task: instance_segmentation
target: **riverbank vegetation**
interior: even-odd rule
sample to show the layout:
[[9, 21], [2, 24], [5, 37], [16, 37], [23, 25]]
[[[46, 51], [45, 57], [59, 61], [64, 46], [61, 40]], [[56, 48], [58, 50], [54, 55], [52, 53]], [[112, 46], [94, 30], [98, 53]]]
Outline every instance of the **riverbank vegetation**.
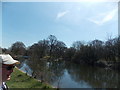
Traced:
[[56, 60], [54, 61], [62, 60], [72, 62], [79, 64], [85, 64], [94, 66], [98, 66], [111, 68], [116, 70], [120, 70], [120, 67], [118, 67], [120, 64], [120, 36], [115, 38], [108, 38], [108, 40], [106, 41], [96, 40], [98, 39], [88, 42], [89, 43], [85, 43], [81, 41], [72, 42], [74, 43], [72, 45], [69, 49], [64, 42], [57, 40], [57, 38], [53, 35], [49, 35], [47, 39], [41, 40], [28, 47], [25, 46], [23, 42], [18, 41], [12, 44], [10, 48], [6, 49], [7, 48], [2, 48], [2, 53], [8, 53], [12, 55], [15, 59], [17, 59], [24, 56], [25, 59], [25, 57], [31, 60], [35, 59], [33, 58], [38, 58], [44, 60], [44, 59], [49, 61]]
[[53, 87], [47, 84], [43, 83], [42, 83], [39, 81], [27, 75], [16, 68], [15, 67], [15, 71], [14, 71], [11, 76], [11, 80], [7, 82], [7, 83], [10, 89], [11, 88], [17, 88], [15, 89], [20, 88], [30, 88], [28, 89], [33, 88], [40, 88], [44, 89], [51, 88]]

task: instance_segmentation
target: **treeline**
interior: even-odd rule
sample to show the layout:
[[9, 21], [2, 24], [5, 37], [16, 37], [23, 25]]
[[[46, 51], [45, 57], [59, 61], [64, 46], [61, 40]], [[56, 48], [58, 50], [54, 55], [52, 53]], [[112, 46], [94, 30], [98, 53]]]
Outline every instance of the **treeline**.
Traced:
[[52, 59], [59, 58], [63, 58], [64, 54], [64, 53], [67, 48], [64, 42], [57, 40], [57, 38], [53, 35], [49, 35], [47, 39], [41, 40], [36, 43], [35, 43], [32, 45], [28, 47], [25, 46], [23, 42], [20, 42], [18, 41], [12, 44], [11, 47], [7, 48], [9, 49], [3, 48], [2, 49], [2, 53], [8, 53], [12, 55], [13, 56], [28, 56], [38, 58], [47, 58]]
[[87, 44], [80, 41], [78, 41], [74, 42], [70, 48], [67, 48], [67, 47], [64, 42], [57, 40], [57, 38], [53, 35], [49, 35], [47, 39], [41, 40], [36, 43], [35, 42], [32, 46], [26, 47], [23, 42], [16, 42], [12, 44], [10, 48], [6, 49], [7, 48], [0, 48], [2, 49], [2, 53], [8, 53], [12, 55], [12, 56], [16, 56], [20, 55], [25, 56], [29, 56], [33, 58], [42, 58], [52, 60], [58, 59], [62, 60], [71, 61], [77, 63], [82, 63], [95, 65], [94, 64], [100, 61], [104, 61], [109, 62], [116, 63], [120, 61], [120, 36], [112, 39], [109, 39], [105, 42], [104, 42], [100, 40], [94, 40], [88, 43]]

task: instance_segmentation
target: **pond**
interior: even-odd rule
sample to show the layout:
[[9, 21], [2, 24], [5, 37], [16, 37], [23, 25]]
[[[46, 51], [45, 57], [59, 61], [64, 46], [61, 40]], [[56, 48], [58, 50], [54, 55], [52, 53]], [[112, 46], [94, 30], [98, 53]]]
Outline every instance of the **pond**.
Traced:
[[21, 66], [18, 67], [23, 71], [26, 72], [30, 75], [31, 75], [35, 78], [41, 80], [50, 84], [55, 87], [64, 88], [120, 88], [119, 82], [120, 80], [120, 73], [116, 71], [109, 69], [102, 68], [89, 66], [85, 65], [80, 65], [72, 63], [70, 63], [63, 61], [56, 61], [48, 62], [44, 60], [25, 60], [21, 61]]

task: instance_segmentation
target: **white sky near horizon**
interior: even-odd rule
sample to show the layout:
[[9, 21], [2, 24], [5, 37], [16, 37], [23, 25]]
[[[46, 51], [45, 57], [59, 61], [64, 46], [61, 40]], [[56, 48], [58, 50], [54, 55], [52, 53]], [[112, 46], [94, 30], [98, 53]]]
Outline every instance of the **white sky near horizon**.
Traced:
[[118, 4], [117, 0], [114, 2], [104, 2], [93, 0], [93, 2], [73, 2], [73, 0], [70, 2], [56, 2], [52, 0], [54, 2], [14, 2], [14, 0], [10, 0], [12, 2], [7, 2], [8, 0], [3, 0], [2, 5], [2, 47], [7, 48], [17, 41], [20, 41], [24, 43], [27, 47], [32, 45], [40, 40], [46, 39], [50, 35], [54, 35], [56, 36], [58, 40], [62, 41], [69, 47], [71, 46], [74, 41], [83, 41], [88, 42], [92, 40], [97, 39], [104, 41], [106, 40], [108, 36], [116, 37], [118, 34]]
[[119, 0], [0, 0], [3, 2], [119, 2]]

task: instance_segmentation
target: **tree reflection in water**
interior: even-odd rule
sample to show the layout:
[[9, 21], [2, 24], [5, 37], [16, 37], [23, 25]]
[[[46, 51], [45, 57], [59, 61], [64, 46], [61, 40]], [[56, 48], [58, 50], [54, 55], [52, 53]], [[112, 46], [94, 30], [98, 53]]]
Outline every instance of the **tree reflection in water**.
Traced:
[[72, 63], [70, 66], [70, 62], [69, 65], [68, 63], [66, 67], [68, 71], [68, 72], [71, 76], [72, 79], [76, 82], [82, 83], [81, 82], [82, 80], [86, 82], [92, 86], [94, 88], [117, 88], [119, 87], [119, 83], [120, 73], [117, 72], [112, 70], [108, 70], [103, 68], [94, 67], [82, 65], [78, 66], [78, 65]]
[[32, 76], [44, 82], [50, 83], [57, 82], [58, 82], [58, 85], [64, 73], [65, 66], [63, 61], [49, 61], [49, 62], [46, 60], [44, 60], [36, 58], [31, 58], [33, 59], [29, 61], [28, 65], [30, 66], [33, 71]]
[[[28, 61], [27, 65], [33, 70], [32, 75], [33, 77], [42, 81], [42, 82], [46, 82], [51, 84], [55, 83], [56, 87], [58, 87], [64, 84], [64, 86], [66, 82], [67, 83], [67, 78], [65, 80], [65, 77], [71, 76], [70, 77], [72, 81], [68, 82], [70, 83], [66, 85], [70, 86], [75, 86], [70, 84], [74, 84], [69, 82], [74, 81], [74, 82], [79, 84], [77, 85], [81, 85], [83, 84], [85, 83], [84, 82], [88, 84], [88, 86], [95, 88], [118, 88], [120, 85], [119, 86], [120, 78], [119, 80], [120, 76], [120, 73], [116, 71], [112, 70], [108, 70], [103, 68], [95, 67], [84, 65], [80, 65], [66, 62], [62, 61], [49, 61], [36, 58], [31, 58], [31, 60], [28, 60]], [[68, 72], [68, 74], [64, 74], [67, 72]], [[84, 86], [86, 85], [82, 85]], [[67, 75], [69, 76], [66, 76]], [[64, 81], [63, 79], [64, 78]]]

